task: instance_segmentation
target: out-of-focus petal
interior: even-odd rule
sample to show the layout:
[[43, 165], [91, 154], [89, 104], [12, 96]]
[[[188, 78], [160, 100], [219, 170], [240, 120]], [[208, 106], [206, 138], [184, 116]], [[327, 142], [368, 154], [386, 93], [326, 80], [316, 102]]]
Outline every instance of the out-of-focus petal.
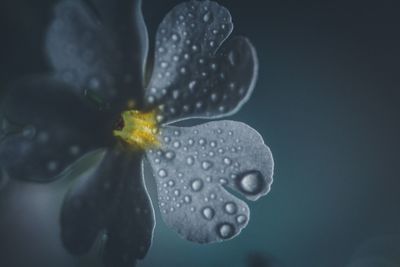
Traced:
[[51, 64], [54, 68], [56, 77], [72, 85], [76, 93], [96, 100], [102, 108], [110, 108], [118, 112], [135, 102], [139, 105], [142, 98], [143, 74], [143, 67], [147, 52], [147, 34], [141, 11], [141, 1], [137, 0], [131, 1], [110, 1], [96, 0], [92, 2], [80, 0], [63, 0], [58, 3], [55, 9], [54, 17], [47, 34], [46, 39], [47, 53]]
[[72, 185], [64, 200], [61, 215], [61, 226], [63, 242], [65, 246], [71, 253], [78, 254], [86, 253], [90, 249], [101, 230], [106, 229], [109, 224], [114, 220], [116, 220], [117, 208], [120, 204], [126, 176], [132, 177], [132, 168], [135, 164], [130, 152], [116, 148], [107, 150], [97, 165], [81, 175], [77, 181]]
[[216, 118], [229, 115], [237, 111], [248, 98], [254, 87], [257, 75], [258, 63], [255, 50], [249, 40], [243, 37], [236, 37], [222, 44], [232, 31], [233, 27], [230, 14], [228, 10], [214, 2], [208, 1], [190, 1], [177, 6], [165, 17], [158, 30], [156, 40], [155, 62], [153, 74], [145, 94], [147, 106], [151, 107], [157, 106], [162, 116], [159, 117], [161, 122], [170, 122], [192, 117], [201, 118]]
[[21, 82], [10, 88], [1, 103], [0, 123], [0, 164], [3, 172], [11, 178], [40, 181], [50, 181], [55, 178], [72, 163], [88, 152], [109, 142], [103, 122], [104, 117], [94, 109], [84, 104], [80, 98], [72, 94], [69, 87], [61, 83], [46, 79], [35, 79]]
[[141, 159], [138, 155], [137, 158], [130, 167], [130, 172], [126, 175], [119, 205], [115, 216], [113, 220], [107, 228], [107, 241], [104, 252], [103, 258], [106, 266], [111, 267], [117, 266], [124, 267], [129, 267], [133, 266], [137, 259], [142, 259], [146, 256], [151, 244], [155, 222], [153, 208], [143, 181], [142, 172]]
[[229, 193], [226, 189], [232, 189], [243, 195], [250, 200], [256, 200], [269, 192], [273, 173], [273, 159], [270, 151], [259, 134], [246, 124], [232, 121], [216, 121], [193, 127], [184, 128], [176, 127], [164, 127], [161, 131], [161, 148], [147, 152], [147, 157], [152, 167], [157, 184], [159, 204], [164, 221], [184, 238], [199, 243], [207, 243], [229, 239], [239, 234], [242, 229], [247, 225], [249, 218], [249, 209], [246, 203]]

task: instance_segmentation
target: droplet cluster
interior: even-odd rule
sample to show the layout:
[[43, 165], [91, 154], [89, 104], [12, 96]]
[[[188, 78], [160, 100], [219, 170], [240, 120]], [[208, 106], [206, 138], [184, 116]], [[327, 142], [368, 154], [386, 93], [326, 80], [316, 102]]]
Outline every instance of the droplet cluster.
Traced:
[[149, 106], [157, 106], [163, 115], [159, 117], [159, 122], [164, 122], [191, 116], [203, 117], [218, 116], [234, 110], [245, 98], [252, 86], [255, 75], [256, 60], [251, 46], [245, 41], [238, 39], [234, 42], [219, 49], [220, 46], [231, 33], [233, 26], [229, 12], [214, 2], [190, 1], [192, 2], [179, 5], [169, 13], [161, 24], [156, 36], [155, 68], [148, 88], [146, 92], [146, 100]]
[[[194, 224], [205, 224], [207, 230], [199, 236], [187, 238], [199, 239], [201, 243], [216, 240], [230, 238], [239, 233], [242, 228], [247, 224], [249, 217], [248, 206], [223, 188], [227, 186], [235, 189], [250, 199], [255, 199], [266, 193], [269, 189], [272, 173], [272, 159], [261, 138], [253, 129], [240, 123], [225, 121], [213, 122], [190, 128], [164, 127], [160, 132], [160, 139], [164, 141], [159, 149], [149, 151], [147, 155], [155, 174], [157, 182], [160, 207], [164, 218], [172, 224], [180, 219], [190, 218]], [[193, 233], [188, 229], [188, 233]]]

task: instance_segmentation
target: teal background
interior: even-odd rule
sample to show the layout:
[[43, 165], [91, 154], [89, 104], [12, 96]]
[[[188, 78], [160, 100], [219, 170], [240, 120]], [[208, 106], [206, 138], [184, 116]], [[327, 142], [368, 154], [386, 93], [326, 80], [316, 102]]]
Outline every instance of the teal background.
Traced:
[[[147, 258], [138, 265], [144, 267], [172, 266], [213, 267], [221, 266], [328, 267], [387, 267], [400, 266], [400, 189], [399, 170], [400, 60], [399, 3], [393, 0], [361, 1], [273, 0], [269, 1], [251, 0], [224, 0], [219, 2], [231, 11], [235, 25], [234, 34], [245, 35], [251, 39], [258, 52], [260, 64], [259, 80], [253, 96], [240, 112], [229, 119], [245, 122], [260, 132], [274, 154], [276, 166], [274, 183], [270, 194], [251, 204], [251, 222], [238, 238], [224, 243], [209, 245], [197, 245], [181, 239], [163, 224], [156, 206], [157, 220], [153, 246]], [[45, 69], [41, 42], [52, 0], [4, 0], [0, 9], [0, 87], [21, 76]], [[163, 0], [144, 0], [144, 12], [152, 43], [156, 27], [168, 10], [181, 1]], [[249, 263], [249, 256], [255, 253], [262, 258], [257, 265]], [[154, 198], [153, 182], [148, 178], [150, 190]]]

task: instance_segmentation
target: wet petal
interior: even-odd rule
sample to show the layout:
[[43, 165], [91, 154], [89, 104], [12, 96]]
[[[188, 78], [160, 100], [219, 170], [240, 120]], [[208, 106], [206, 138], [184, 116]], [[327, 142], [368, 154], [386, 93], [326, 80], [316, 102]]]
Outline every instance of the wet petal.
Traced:
[[126, 177], [123, 191], [121, 195], [121, 202], [114, 220], [107, 228], [107, 242], [105, 247], [104, 256], [105, 265], [110, 267], [117, 266], [123, 267], [125, 266], [129, 267], [133, 266], [137, 259], [143, 259], [147, 253], [150, 247], [155, 223], [153, 208], [146, 189], [144, 183], [142, 175], [141, 159], [137, 156], [137, 160], [130, 167], [131, 171]]
[[68, 87], [58, 82], [42, 79], [23, 81], [12, 87], [2, 100], [0, 118], [0, 166], [7, 175], [11, 178], [40, 181], [49, 181], [54, 179], [73, 162], [88, 152], [103, 145], [107, 142], [106, 131], [101, 127], [103, 118], [99, 113], [87, 106], [77, 97], [71, 94]]
[[186, 239], [201, 243], [207, 243], [231, 238], [235, 236], [246, 226], [249, 219], [249, 209], [246, 203], [231, 194], [227, 190], [232, 189], [238, 192], [250, 200], [256, 200], [269, 192], [273, 173], [273, 160], [269, 148], [265, 145], [261, 136], [253, 129], [245, 124], [232, 121], [216, 121], [189, 128], [171, 127], [163, 127], [161, 135], [161, 149], [147, 152], [147, 157], [153, 169], [158, 189], [159, 204], [164, 221]]
[[140, 7], [140, 1], [109, 1], [95, 0], [91, 5], [89, 1], [63, 1], [58, 3], [55, 9], [54, 17], [47, 34], [46, 39], [47, 52], [50, 62], [54, 68], [56, 77], [74, 86], [74, 91], [78, 94], [97, 101], [99, 105], [105, 108], [121, 109], [133, 104], [133, 100], [142, 100], [143, 65], [147, 52], [147, 33], [144, 25]]
[[64, 201], [61, 216], [62, 237], [65, 246], [73, 254], [82, 254], [88, 252], [100, 234], [105, 233], [103, 255], [104, 266], [132, 266], [136, 260], [144, 258], [151, 244], [154, 225], [154, 216], [153, 209], [143, 182], [141, 162], [141, 155], [124, 150], [114, 149], [98, 155], [99, 160], [87, 172], [80, 176], [78, 182], [73, 185]]
[[245, 37], [236, 37], [223, 44], [224, 40], [229, 36], [233, 28], [229, 11], [225, 8], [213, 2], [207, 1], [191, 1], [176, 6], [165, 18], [157, 31], [154, 72], [146, 92], [146, 101], [148, 106], [157, 106], [162, 113], [161, 122], [169, 122], [193, 117], [202, 118], [214, 118], [226, 116], [237, 111], [248, 98], [254, 87], [257, 74], [258, 64], [255, 49]]

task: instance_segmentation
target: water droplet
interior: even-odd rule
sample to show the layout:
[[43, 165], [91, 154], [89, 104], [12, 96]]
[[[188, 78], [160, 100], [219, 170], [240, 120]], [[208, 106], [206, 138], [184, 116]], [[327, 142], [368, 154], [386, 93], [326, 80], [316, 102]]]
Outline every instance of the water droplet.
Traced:
[[238, 215], [236, 218], [237, 223], [239, 224], [243, 224], [247, 221], [247, 217], [244, 215]]
[[157, 165], [158, 164], [162, 161], [158, 158], [155, 158], [154, 161]]
[[250, 171], [248, 172], [243, 174], [237, 177], [237, 185], [242, 192], [249, 195], [256, 195], [262, 192], [265, 187], [265, 181], [263, 178], [262, 174], [258, 171]]
[[168, 143], [172, 140], [171, 139], [169, 136], [165, 136], [164, 138], [164, 142], [167, 143]]
[[202, 214], [205, 219], [209, 220], [213, 219], [213, 218], [215, 214], [215, 212], [213, 208], [209, 207], [206, 207], [202, 209]]
[[206, 23], [210, 21], [211, 17], [211, 13], [210, 12], [206, 12], [203, 16], [203, 21], [206, 22]]
[[173, 159], [175, 157], [175, 153], [172, 151], [167, 151], [165, 154], [165, 158], [167, 158], [169, 160]]
[[211, 168], [212, 166], [212, 162], [208, 161], [203, 161], [201, 165], [204, 170], [207, 170]]
[[227, 202], [229, 203], [226, 203], [224, 207], [225, 211], [229, 214], [235, 214], [237, 212], [237, 208], [236, 204], [232, 202]]
[[167, 175], [167, 173], [165, 169], [161, 169], [158, 171], [158, 175], [162, 178], [166, 177]]
[[186, 72], [187, 72], [185, 67], [182, 67], [180, 70], [181, 74], [186, 74]]
[[221, 238], [226, 239], [227, 239], [233, 236], [234, 234], [234, 226], [232, 224], [228, 223], [223, 223], [218, 225], [218, 233]]
[[168, 186], [171, 187], [172, 187], [176, 184], [175, 183], [173, 180], [169, 180], [168, 182]]
[[224, 164], [229, 165], [231, 165], [232, 162], [230, 158], [225, 157], [223, 160]]
[[191, 183], [191, 187], [194, 192], [196, 192], [200, 191], [203, 187], [203, 181], [200, 179], [194, 179]]
[[193, 145], [194, 144], [194, 140], [193, 139], [189, 139], [188, 142], [189, 145]]
[[198, 49], [199, 48], [195, 45], [194, 46], [193, 44], [192, 49], [195, 53]]
[[173, 145], [175, 148], [179, 148], [180, 146], [181, 145], [179, 141], [175, 141], [173, 144]]
[[58, 168], [58, 163], [55, 161], [50, 161], [49, 163], [48, 161], [47, 168], [48, 170], [52, 172], [56, 171]]
[[206, 140], [203, 138], [202, 137], [199, 141], [199, 144], [202, 146], [206, 144]]
[[147, 99], [148, 103], [153, 104], [155, 101], [155, 97], [153, 96], [149, 96]]
[[174, 189], [174, 194], [175, 196], [179, 196], [180, 194], [180, 190], [176, 189], [175, 191]]
[[187, 203], [191, 203], [191, 197], [192, 196], [186, 195], [184, 197], [184, 202]]
[[229, 182], [224, 178], [220, 178], [219, 182], [220, 182], [221, 185], [225, 185]]
[[213, 148], [217, 146], [217, 143], [215, 141], [211, 141], [210, 144], [211, 148], [212, 146]]
[[192, 156], [188, 156], [190, 157], [187, 157], [186, 162], [188, 165], [193, 165], [194, 163], [194, 158]]
[[46, 143], [48, 141], [49, 137], [48, 133], [44, 132], [40, 132], [42, 133], [39, 133], [38, 137], [37, 137], [39, 142], [42, 143]]
[[177, 34], [173, 34], [171, 37], [173, 41], [179, 41], [179, 36]]
[[191, 81], [189, 84], [189, 89], [192, 90], [193, 90], [197, 83], [196, 81]]
[[30, 125], [25, 127], [24, 128], [22, 132], [22, 135], [26, 138], [32, 139], [35, 136], [36, 132], [36, 128]]
[[163, 68], [167, 68], [168, 67], [168, 63], [166, 62], [161, 62], [161, 67]]
[[70, 147], [69, 150], [70, 154], [74, 155], [75, 156], [79, 154], [80, 152], [80, 147], [78, 145], [74, 145]]

